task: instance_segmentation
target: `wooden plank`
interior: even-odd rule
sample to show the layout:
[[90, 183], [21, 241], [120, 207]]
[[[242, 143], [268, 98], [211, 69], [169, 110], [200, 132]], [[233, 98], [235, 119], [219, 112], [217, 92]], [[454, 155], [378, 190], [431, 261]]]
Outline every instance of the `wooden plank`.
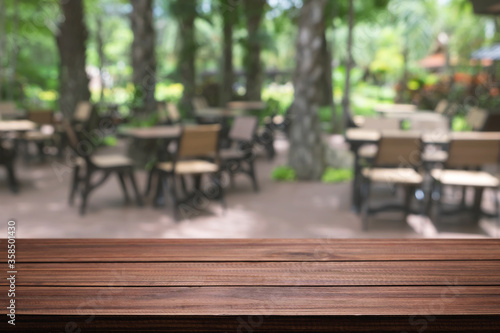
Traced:
[[[17, 264], [18, 273], [16, 281], [17, 286], [288, 286], [388, 286], [413, 285], [430, 286], [455, 284], [462, 285], [500, 285], [500, 261], [433, 261], [429, 262], [417, 261], [399, 261], [394, 262], [231, 262], [212, 263], [208, 262], [184, 263], [97, 263]], [[1, 280], [0, 284], [7, 285], [7, 280]]]
[[[435, 287], [132, 287], [128, 288], [118, 287], [91, 288], [87, 287], [24, 287], [16, 289], [16, 314], [65, 315], [220, 315], [280, 315], [287, 316], [310, 315], [326, 315], [330, 316], [349, 315], [368, 315], [372, 316], [385, 315], [500, 315], [500, 286], [457, 286], [451, 285]], [[6, 314], [7, 310], [4, 306], [1, 313]], [[1, 297], [6, 298], [6, 293]]]
[[[224, 239], [151, 239], [146, 241], [138, 239], [18, 239], [16, 243], [16, 259], [17, 263], [26, 262], [147, 262], [226, 261], [361, 261], [456, 260], [500, 260], [500, 239], [452, 239], [448, 240], [436, 239], [399, 239], [358, 240], [346, 239]], [[0, 248], [6, 248], [6, 239], [1, 239]], [[6, 256], [0, 259], [2, 262], [6, 262]]]
[[[423, 332], [427, 333], [442, 332], [483, 332], [498, 333], [500, 326], [500, 316], [343, 316], [296, 316], [292, 317], [260, 315], [256, 316], [149, 316], [145, 315], [137, 316], [49, 316], [17, 315], [15, 330], [19, 332], [177, 332], [239, 332], [243, 333], [260, 332], [302, 332], [343, 332], [347, 333], [360, 332], [393, 332], [397, 333], [406, 332]], [[14, 330], [3, 320], [0, 324], [0, 332], [3, 328]]]

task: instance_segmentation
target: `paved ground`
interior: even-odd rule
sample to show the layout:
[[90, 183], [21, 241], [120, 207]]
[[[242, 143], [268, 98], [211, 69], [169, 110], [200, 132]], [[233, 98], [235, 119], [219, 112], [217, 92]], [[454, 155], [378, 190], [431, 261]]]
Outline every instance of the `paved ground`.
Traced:
[[[412, 216], [405, 222], [401, 213], [387, 213], [371, 218], [368, 231], [362, 232], [359, 217], [350, 211], [350, 182], [336, 185], [309, 182], [277, 183], [269, 179], [272, 168], [286, 163], [287, 151], [286, 142], [280, 140], [277, 144], [278, 157], [272, 162], [261, 156], [256, 163], [261, 190], [259, 194], [253, 192], [248, 179], [243, 176], [237, 177], [235, 188], [227, 188], [226, 195], [228, 207], [224, 213], [217, 202], [211, 203], [200, 213], [180, 222], [174, 222], [170, 207], [153, 208], [149, 200], [143, 208], [136, 207], [133, 203], [125, 205], [117, 178], [112, 178], [90, 196], [88, 214], [81, 218], [76, 207], [70, 207], [67, 203], [70, 175], [63, 162], [29, 163], [18, 162], [18, 176], [22, 183], [21, 193], [14, 195], [7, 190], [4, 170], [0, 168], [0, 220], [5, 221], [11, 217], [18, 221], [18, 237], [27, 238], [244, 238], [402, 238], [429, 237], [500, 237], [500, 233], [497, 222], [484, 220], [479, 223], [466, 220], [449, 219], [436, 226], [430, 220]], [[142, 191], [145, 187], [146, 173], [138, 170], [137, 178]], [[391, 196], [391, 192], [380, 188], [375, 196], [384, 197]], [[338, 140], [333, 140], [342, 150], [346, 147]]]

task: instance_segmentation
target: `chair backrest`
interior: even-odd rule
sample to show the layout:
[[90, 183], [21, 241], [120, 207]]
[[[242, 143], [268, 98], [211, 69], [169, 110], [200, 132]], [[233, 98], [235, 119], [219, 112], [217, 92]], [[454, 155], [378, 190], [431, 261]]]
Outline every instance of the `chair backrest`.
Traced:
[[167, 111], [168, 118], [169, 118], [171, 122], [176, 123], [180, 121], [181, 119], [180, 113], [177, 107], [174, 103], [167, 103], [166, 107]]
[[83, 123], [87, 123], [90, 119], [92, 112], [93, 107], [91, 103], [87, 101], [82, 101], [77, 104], [73, 117], [75, 121]]
[[0, 114], [5, 113], [15, 113], [17, 109], [15, 103], [10, 101], [5, 101], [1, 102], [0, 100]]
[[430, 132], [434, 132], [438, 131], [447, 132], [449, 129], [449, 120], [444, 117], [434, 117], [430, 118], [412, 117], [410, 121], [411, 121], [411, 130], [413, 131]]
[[[65, 119], [62, 123], [64, 129], [68, 138], [68, 142], [69, 146], [74, 153], [79, 156], [85, 158], [85, 160], [90, 161], [90, 156], [94, 148], [94, 146], [88, 141], [80, 141], [77, 134], [74, 129], [70, 122]], [[80, 144], [84, 142], [88, 144]]]
[[434, 111], [439, 114], [445, 114], [449, 104], [448, 101], [443, 99], [437, 105]]
[[213, 157], [217, 155], [218, 151], [218, 141], [220, 129], [220, 125], [217, 124], [213, 125], [206, 125], [190, 126], [184, 127], [181, 137], [177, 154], [177, 158], [204, 157]]
[[33, 110], [28, 112], [28, 119], [40, 125], [53, 125], [53, 120], [54, 112], [51, 110]]
[[199, 96], [193, 98], [192, 103], [195, 110], [202, 110], [208, 108], [208, 103], [204, 97]]
[[500, 157], [500, 138], [488, 138], [487, 133], [457, 133], [451, 136], [448, 157], [444, 167], [451, 168], [474, 167], [480, 167], [485, 165], [498, 164]]
[[474, 107], [470, 109], [466, 118], [467, 123], [471, 126], [473, 130], [477, 131], [482, 130], [487, 120], [488, 116], [488, 111], [477, 107]]
[[401, 120], [396, 118], [376, 117], [366, 117], [363, 123], [362, 128], [366, 129], [381, 130], [397, 130], [401, 128]]
[[395, 133], [387, 132], [383, 132], [379, 141], [378, 150], [375, 160], [375, 166], [386, 166], [410, 168], [417, 168], [421, 163], [422, 142], [420, 133], [412, 132], [401, 132]]
[[258, 117], [248, 116], [239, 116], [234, 119], [233, 124], [229, 133], [229, 139], [236, 141], [242, 141], [249, 142], [253, 141], [255, 133], [257, 129], [258, 121]]
[[157, 105], [158, 119], [160, 123], [166, 123], [168, 120], [168, 115], [167, 110], [166, 103], [162, 101], [163, 102], [157, 102]]

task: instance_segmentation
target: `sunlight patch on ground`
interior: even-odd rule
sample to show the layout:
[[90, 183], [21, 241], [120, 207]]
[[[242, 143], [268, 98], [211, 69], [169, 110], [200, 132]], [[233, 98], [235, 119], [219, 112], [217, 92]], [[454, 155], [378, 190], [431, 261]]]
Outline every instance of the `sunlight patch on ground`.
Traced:
[[251, 236], [255, 229], [259, 227], [259, 221], [252, 212], [238, 209], [228, 209], [224, 212], [214, 207], [210, 209], [214, 212], [214, 215], [200, 219], [193, 218], [193, 219], [180, 221], [172, 228], [162, 233], [160, 237], [165, 238], [182, 238], [186, 237], [193, 238], [243, 238]]
[[479, 225], [484, 232], [491, 237], [498, 238], [500, 238], [500, 221], [496, 219], [484, 219], [480, 221]]
[[425, 216], [415, 215], [409, 215], [407, 219], [408, 224], [415, 232], [423, 237], [428, 238], [433, 238], [437, 237], [439, 233], [435, 226], [429, 218]]

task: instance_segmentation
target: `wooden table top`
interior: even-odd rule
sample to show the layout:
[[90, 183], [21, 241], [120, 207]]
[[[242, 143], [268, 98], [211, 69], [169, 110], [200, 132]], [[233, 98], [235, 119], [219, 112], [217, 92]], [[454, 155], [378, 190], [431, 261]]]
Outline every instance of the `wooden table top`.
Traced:
[[243, 115], [245, 113], [240, 110], [233, 109], [219, 108], [208, 108], [206, 109], [196, 110], [195, 112], [196, 116], [203, 117], [208, 117], [227, 118], [231, 118]]
[[417, 111], [417, 107], [415, 105], [411, 104], [379, 104], [374, 107], [374, 111], [380, 113], [409, 113]]
[[[80, 321], [83, 329], [86, 317], [95, 315], [100, 321], [90, 325], [103, 325], [108, 320], [121, 321], [127, 316], [138, 322], [155, 319], [170, 327], [182, 321], [184, 329], [213, 322], [214, 327], [223, 323], [228, 330], [236, 329], [243, 317], [265, 315], [262, 328], [279, 324], [291, 331], [307, 326], [312, 330], [320, 325], [315, 318], [355, 331], [377, 327], [386, 332], [412, 328], [410, 316], [433, 316], [434, 320], [428, 322], [429, 328], [463, 327], [465, 321], [477, 328], [478, 321], [493, 332], [500, 327], [500, 239], [432, 240], [397, 240], [295, 239], [283, 240], [154, 239], [150, 240], [104, 239], [18, 239], [16, 245], [16, 311], [21, 324], [52, 328], [65, 320]], [[0, 248], [7, 248], [7, 240], [1, 239]], [[7, 288], [7, 279], [1, 278], [0, 285]], [[1, 293], [5, 304], [7, 293]], [[384, 320], [391, 322], [382, 327]], [[6, 262], [7, 255], [0, 260]]]
[[[434, 130], [436, 131], [422, 132], [422, 138], [423, 142], [429, 144], [445, 144], [451, 142], [449, 141], [455, 139], [472, 140], [500, 140], [500, 132], [446, 132], [439, 130]], [[374, 129], [352, 128], [347, 130], [345, 136], [347, 142], [354, 143], [374, 143], [378, 142], [383, 132], [384, 133], [388, 133], [392, 135], [401, 135], [401, 137], [408, 136], [409, 133], [413, 133], [416, 131], [392, 130], [384, 131], [382, 132]]]
[[170, 126], [155, 126], [147, 128], [121, 128], [119, 132], [122, 135], [132, 137], [139, 139], [173, 139], [178, 138], [181, 134], [182, 128], [178, 125], [172, 125]]
[[0, 120], [0, 132], [21, 131], [26, 131], [33, 130], [37, 128], [37, 124], [36, 123], [29, 120], [5, 120], [7, 121]]
[[[392, 135], [401, 135], [401, 137], [408, 136], [409, 133], [414, 133], [414, 131], [394, 130], [382, 131], [371, 129], [355, 128], [351, 128], [346, 131], [345, 137], [347, 142], [354, 143], [374, 143], [378, 142], [383, 132], [384, 133], [388, 133]], [[450, 132], [435, 130], [437, 131], [422, 132], [422, 138], [423, 142], [427, 144], [444, 144], [449, 143], [450, 139]], [[481, 135], [470, 135], [470, 137], [474, 136], [478, 137]]]
[[228, 108], [232, 109], [247, 110], [251, 111], [254, 110], [261, 110], [266, 108], [266, 103], [262, 101], [232, 101], [227, 103]]

